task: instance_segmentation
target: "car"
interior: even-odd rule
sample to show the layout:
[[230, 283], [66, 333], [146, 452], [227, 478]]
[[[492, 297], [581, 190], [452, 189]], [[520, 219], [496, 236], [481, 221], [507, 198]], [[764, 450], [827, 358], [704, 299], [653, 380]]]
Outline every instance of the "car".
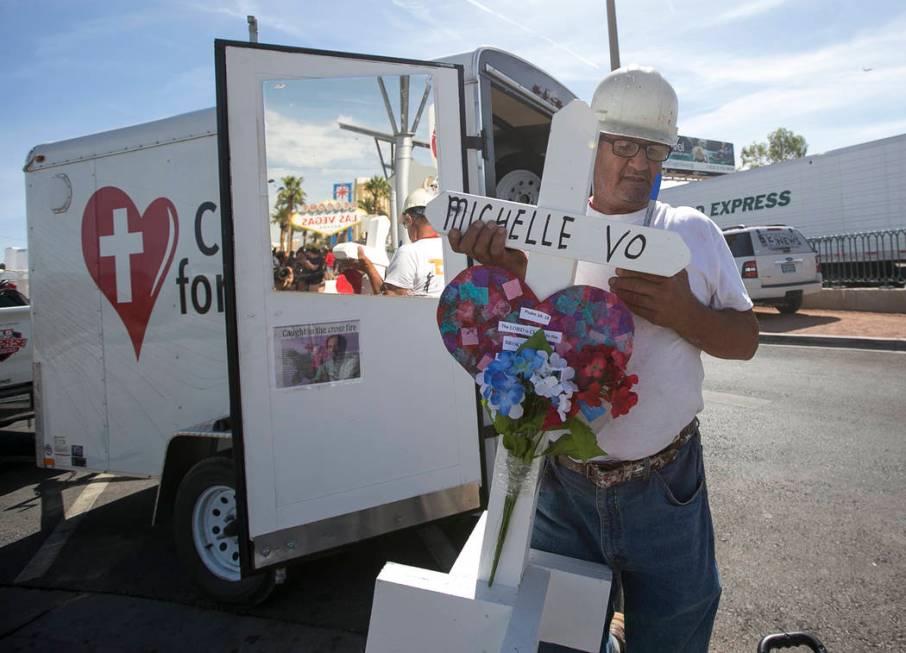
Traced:
[[15, 283], [6, 279], [0, 279], [0, 307], [23, 306], [29, 305], [29, 299], [20, 291]]
[[21, 420], [32, 418], [34, 409], [33, 394], [31, 324], [29, 300], [12, 281], [0, 278], [0, 428]]
[[735, 225], [722, 230], [749, 295], [755, 304], [774, 306], [782, 313], [793, 314], [801, 308], [804, 295], [820, 291], [823, 284], [819, 257], [803, 234], [795, 227], [784, 225], [767, 225], [757, 226]]

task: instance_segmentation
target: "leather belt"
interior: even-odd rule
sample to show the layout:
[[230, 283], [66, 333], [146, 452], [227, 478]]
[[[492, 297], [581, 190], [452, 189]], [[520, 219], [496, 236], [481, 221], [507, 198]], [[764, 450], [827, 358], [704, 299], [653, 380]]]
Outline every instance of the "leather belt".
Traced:
[[556, 457], [556, 462], [563, 467], [580, 474], [599, 488], [607, 488], [637, 478], [645, 477], [652, 470], [659, 470], [671, 463], [676, 457], [680, 448], [698, 432], [699, 419], [695, 418], [678, 434], [668, 446], [651, 456], [637, 460], [625, 461], [590, 462], [584, 463], [575, 461], [568, 456], [560, 455]]

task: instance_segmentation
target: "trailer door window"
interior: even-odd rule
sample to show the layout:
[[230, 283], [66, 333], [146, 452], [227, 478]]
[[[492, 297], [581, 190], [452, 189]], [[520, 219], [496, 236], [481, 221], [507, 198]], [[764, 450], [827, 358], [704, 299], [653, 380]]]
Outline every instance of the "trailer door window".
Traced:
[[[436, 143], [433, 139], [434, 103], [430, 75], [411, 75], [370, 77], [269, 80], [263, 81], [268, 190], [268, 203], [275, 290], [350, 295], [369, 295], [378, 292], [416, 296], [438, 296], [443, 288], [443, 255], [441, 241], [420, 223], [418, 215], [402, 215], [407, 194], [419, 188], [437, 191]], [[408, 247], [400, 256], [394, 257], [401, 244]]]

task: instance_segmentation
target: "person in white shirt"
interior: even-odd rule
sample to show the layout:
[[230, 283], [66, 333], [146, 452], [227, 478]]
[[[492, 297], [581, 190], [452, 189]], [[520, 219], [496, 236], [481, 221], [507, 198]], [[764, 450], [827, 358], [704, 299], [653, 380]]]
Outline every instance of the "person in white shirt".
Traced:
[[[635, 316], [634, 346], [626, 372], [638, 375], [638, 405], [620, 418], [602, 417], [591, 424], [608, 458], [582, 463], [561, 456], [545, 467], [533, 534], [532, 547], [609, 565], [614, 571], [613, 598], [622, 590], [625, 614], [613, 618], [613, 599], [604, 626], [611, 631], [603, 650], [660, 651], [707, 652], [721, 590], [714, 552], [714, 535], [707, 495], [697, 414], [703, 409], [701, 352], [727, 359], [751, 359], [758, 347], [758, 328], [750, 300], [720, 230], [708, 217], [690, 207], [674, 207], [649, 199], [656, 178], [677, 140], [677, 98], [672, 86], [653, 69], [630, 66], [611, 72], [598, 86], [591, 105], [599, 117], [599, 139], [588, 214], [678, 232], [692, 253], [689, 267], [670, 278], [578, 262], [575, 283], [593, 285], [614, 292]], [[464, 253], [481, 263], [503, 267], [523, 278], [529, 261], [523, 252], [506, 248], [507, 231], [494, 223], [476, 223], [463, 233], [451, 231], [448, 238], [454, 251]]]
[[399, 247], [390, 261], [384, 279], [366, 256], [362, 246], [358, 250], [359, 264], [368, 277], [374, 294], [439, 297], [445, 287], [444, 274], [442, 241], [425, 216], [425, 206], [435, 195], [429, 191], [424, 189], [417, 189], [407, 196], [402, 217], [402, 221], [412, 242]]

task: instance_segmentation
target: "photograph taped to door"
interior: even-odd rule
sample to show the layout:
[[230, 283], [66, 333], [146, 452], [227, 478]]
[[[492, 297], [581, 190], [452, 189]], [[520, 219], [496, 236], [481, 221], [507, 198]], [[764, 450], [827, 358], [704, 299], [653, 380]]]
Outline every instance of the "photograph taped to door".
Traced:
[[359, 339], [359, 320], [345, 321], [282, 326], [274, 328], [275, 383], [277, 388], [307, 387], [350, 382], [361, 378]]

